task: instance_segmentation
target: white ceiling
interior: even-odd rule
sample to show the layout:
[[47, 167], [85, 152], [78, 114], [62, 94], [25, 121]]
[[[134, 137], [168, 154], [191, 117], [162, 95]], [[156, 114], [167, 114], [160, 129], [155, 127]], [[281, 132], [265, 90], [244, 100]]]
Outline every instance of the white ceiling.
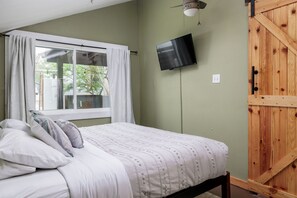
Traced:
[[91, 3], [91, 0], [0, 0], [0, 33], [3, 32], [26, 26], [59, 18], [75, 14], [97, 9], [109, 6], [126, 2], [130, 1], [132, 0], [93, 0]]

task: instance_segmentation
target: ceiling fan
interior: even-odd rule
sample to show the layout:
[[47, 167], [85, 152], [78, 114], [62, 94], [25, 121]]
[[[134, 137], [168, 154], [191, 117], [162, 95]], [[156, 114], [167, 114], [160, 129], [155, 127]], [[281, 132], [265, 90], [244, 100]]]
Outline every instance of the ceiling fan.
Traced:
[[175, 6], [174, 6], [171, 8], [179, 7], [183, 6], [184, 12], [185, 15], [188, 16], [192, 17], [193, 16], [197, 13], [199, 9], [203, 9], [205, 8], [207, 4], [205, 2], [198, 0], [183, 0], [183, 4]]

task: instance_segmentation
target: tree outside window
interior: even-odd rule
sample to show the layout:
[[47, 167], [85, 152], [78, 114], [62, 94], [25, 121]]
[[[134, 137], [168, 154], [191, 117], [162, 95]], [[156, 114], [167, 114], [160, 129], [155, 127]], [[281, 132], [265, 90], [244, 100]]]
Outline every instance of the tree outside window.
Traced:
[[[105, 53], [84, 51], [59, 49], [42, 47], [36, 47], [35, 81], [36, 89], [36, 108], [40, 110], [72, 109], [98, 108], [109, 107], [109, 90], [107, 76], [106, 55]], [[73, 54], [76, 54], [76, 64], [73, 64]]]

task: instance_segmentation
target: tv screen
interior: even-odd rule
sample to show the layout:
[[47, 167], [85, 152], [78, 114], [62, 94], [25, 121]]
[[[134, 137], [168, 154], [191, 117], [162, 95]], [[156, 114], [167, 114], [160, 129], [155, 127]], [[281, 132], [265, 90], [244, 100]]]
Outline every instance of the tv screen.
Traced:
[[157, 52], [161, 70], [170, 70], [181, 67], [195, 64], [197, 63], [196, 58], [194, 46], [192, 36], [191, 34], [187, 34], [178, 38], [170, 40], [170, 41], [157, 45]]

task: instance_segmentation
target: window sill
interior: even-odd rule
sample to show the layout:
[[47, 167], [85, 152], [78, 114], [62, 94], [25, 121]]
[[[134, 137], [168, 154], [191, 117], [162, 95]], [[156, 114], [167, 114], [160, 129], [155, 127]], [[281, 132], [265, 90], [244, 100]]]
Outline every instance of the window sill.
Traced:
[[80, 120], [87, 119], [102, 118], [106, 118], [111, 117], [110, 108], [101, 108], [99, 109], [88, 109], [70, 110], [57, 110], [45, 111], [41, 111], [43, 114], [53, 119], [54, 120], [62, 119], [65, 120]]

